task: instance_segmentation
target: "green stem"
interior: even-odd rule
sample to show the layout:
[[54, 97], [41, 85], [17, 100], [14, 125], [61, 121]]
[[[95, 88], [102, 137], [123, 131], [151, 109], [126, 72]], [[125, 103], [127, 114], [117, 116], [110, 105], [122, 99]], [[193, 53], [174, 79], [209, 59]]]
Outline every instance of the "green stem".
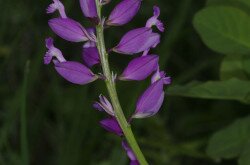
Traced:
[[[115, 116], [122, 130], [127, 141], [137, 158], [137, 159], [141, 165], [148, 165], [148, 164], [138, 145], [136, 140], [131, 129], [130, 125], [127, 121], [125, 117], [119, 101], [116, 89], [115, 83], [113, 80], [109, 65], [108, 58], [108, 54], [106, 50], [104, 39], [104, 35], [103, 31], [104, 29], [102, 23], [100, 23], [100, 24], [96, 26], [97, 40], [97, 46], [100, 56], [100, 57], [103, 73], [106, 79], [105, 80], [106, 86], [113, 106], [115, 114]], [[96, 0], [96, 3], [98, 14], [99, 19], [101, 19], [101, 7], [102, 7], [99, 1], [100, 0]]]

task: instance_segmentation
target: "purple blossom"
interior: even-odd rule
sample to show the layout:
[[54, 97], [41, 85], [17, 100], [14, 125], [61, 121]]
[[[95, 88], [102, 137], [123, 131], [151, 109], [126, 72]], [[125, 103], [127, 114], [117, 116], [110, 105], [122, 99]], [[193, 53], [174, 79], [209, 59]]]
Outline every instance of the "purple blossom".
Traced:
[[111, 117], [112, 118], [107, 118], [100, 121], [100, 125], [106, 130], [119, 136], [123, 136], [123, 132], [119, 124], [115, 118]]
[[128, 157], [129, 157], [130, 161], [130, 165], [140, 165], [135, 155], [132, 150], [129, 146], [127, 142], [124, 140], [122, 142], [122, 146], [126, 152]]
[[157, 69], [159, 57], [156, 55], [147, 55], [145, 56], [139, 57], [132, 60], [128, 65], [119, 78], [121, 80], [136, 80], [138, 81], [143, 80], [148, 77], [151, 73]]
[[50, 20], [49, 21], [49, 25], [53, 31], [54, 32], [59, 36], [64, 39], [68, 41], [75, 42], [79, 42], [86, 41], [90, 40], [95, 42], [95, 38], [93, 34], [89, 34], [87, 31], [81, 24], [74, 20], [69, 18], [54, 18]]
[[92, 41], [88, 42], [85, 44], [84, 44], [83, 48], [82, 57], [85, 65], [89, 67], [93, 67], [92, 66], [97, 64], [101, 62], [100, 61], [98, 50], [96, 46], [95, 42], [90, 42]]
[[68, 81], [72, 83], [82, 85], [87, 84], [94, 81], [98, 78], [95, 74], [93, 74], [91, 70], [82, 64], [78, 62], [71, 61], [67, 61], [65, 62], [55, 62], [55, 68], [58, 73], [64, 78]]
[[51, 62], [53, 57], [54, 57], [60, 62], [64, 62], [66, 61], [62, 54], [62, 53], [58, 48], [54, 47], [54, 40], [50, 37], [45, 40], [46, 46], [48, 50], [45, 55], [44, 58], [44, 64], [46, 64], [46, 65], [50, 63]]
[[95, 22], [96, 23], [98, 22], [98, 18], [96, 6], [95, 0], [80, 0], [80, 6], [85, 17], [89, 18]]
[[53, 13], [57, 10], [58, 10], [61, 17], [63, 18], [67, 18], [65, 11], [64, 6], [59, 0], [53, 0], [53, 3], [48, 6], [47, 11], [48, 14]]
[[165, 29], [163, 23], [159, 20], [158, 19], [159, 15], [160, 17], [160, 8], [158, 6], [154, 6], [153, 11], [154, 9], [154, 13], [153, 13], [154, 15], [149, 19], [148, 20], [146, 24], [147, 25], [145, 26], [150, 28], [155, 25], [158, 29], [159, 30], [162, 32], [164, 32]]
[[[165, 77], [165, 74], [166, 73], [157, 71], [157, 75], [155, 73], [153, 80], [154, 78], [153, 82], [139, 98], [137, 102], [136, 109], [136, 110], [132, 117], [135, 118], [144, 118], [149, 117], [154, 115], [159, 111], [164, 99], [164, 89], [163, 91], [164, 84], [167, 85], [171, 83], [170, 77]], [[160, 76], [159, 78], [158, 76], [159, 74]]]
[[142, 27], [144, 28], [140, 28], [132, 30], [126, 33], [122, 38], [118, 45], [116, 46], [112, 49], [114, 52], [131, 55], [132, 54], [139, 53], [155, 47], [159, 44], [160, 40], [160, 35], [157, 33], [152, 32], [152, 29], [147, 27]]
[[109, 115], [114, 116], [114, 113], [112, 105], [105, 96], [101, 95], [99, 97], [100, 102], [99, 100], [99, 102], [95, 102], [93, 105], [94, 108], [100, 111], [104, 111], [109, 114]]
[[[142, 56], [132, 59], [117, 80], [133, 80], [137, 81], [144, 80], [154, 72], [151, 78], [151, 84], [138, 99], [135, 112], [130, 119], [135, 118], [143, 118], [152, 116], [158, 112], [164, 100], [164, 85], [167, 85], [171, 83], [170, 77], [167, 77], [165, 72], [160, 71], [158, 63], [160, 58], [156, 55], [149, 55], [150, 50], [158, 45], [160, 41], [160, 34], [153, 32], [152, 27], [156, 26], [160, 32], [164, 32], [164, 24], [158, 19], [160, 15], [160, 8], [154, 5], [153, 12], [153, 16], [147, 20], [145, 27], [143, 27], [131, 30], [123, 36], [118, 45], [111, 49], [112, 51], [123, 54], [132, 55], [138, 53], [142, 53]], [[89, 68], [96, 64], [100, 63], [100, 56], [96, 44], [95, 28], [93, 27], [85, 29], [79, 22], [67, 17], [63, 4], [58, 0], [53, 0], [53, 2], [47, 9], [47, 13], [52, 13], [59, 11], [60, 17], [51, 19], [48, 22], [51, 29], [55, 33], [60, 37], [68, 41], [75, 42], [85, 42], [83, 46], [82, 56], [84, 64], [73, 61], [67, 61], [60, 50], [54, 46], [53, 39], [48, 37], [46, 40], [47, 51], [44, 57], [44, 64], [48, 64], [52, 61], [57, 72], [65, 79], [72, 83], [82, 85], [92, 82], [101, 77], [96, 75], [89, 69]], [[112, 11], [106, 22], [106, 25], [111, 26], [120, 26], [125, 24], [132, 20], [140, 8], [142, 0], [121, 0]], [[112, 105], [106, 97], [102, 95], [99, 96], [99, 101], [94, 103], [93, 107], [100, 111], [104, 111], [110, 116], [100, 121], [100, 125], [106, 130], [119, 136], [123, 136], [124, 134], [121, 128], [115, 114], [115, 110]], [[97, 25], [99, 23], [98, 28], [104, 25], [105, 19], [99, 20], [97, 12], [96, 0], [80, 0], [80, 6], [84, 15]], [[126, 140], [122, 140], [122, 145], [130, 160], [130, 165], [139, 165], [139, 162]], [[114, 87], [117, 79], [116, 73], [111, 70], [112, 75], [104, 74], [108, 76], [107, 78], [103, 75], [102, 79], [112, 84], [112, 88]], [[111, 0], [98, 0], [99, 5], [103, 5], [109, 3]], [[112, 97], [112, 89], [109, 89], [111, 92]], [[104, 49], [99, 52], [105, 51]]]
[[132, 20], [132, 19], [137, 13], [140, 8], [141, 2], [143, 0], [122, 0], [113, 10], [110, 15], [107, 21], [106, 22], [107, 25], [116, 26], [120, 26], [125, 24]]
[[171, 84], [171, 78], [165, 75], [167, 74], [163, 71], [160, 71], [159, 69], [159, 65], [157, 69], [157, 70], [153, 75], [151, 78], [151, 83], [153, 83], [161, 79], [162, 79], [164, 84], [167, 85]]
[[53, 41], [54, 40], [50, 37], [45, 40], [46, 44], [46, 46], [48, 49], [44, 57], [44, 64], [49, 64], [52, 60], [54, 58], [55, 58], [53, 61], [55, 66], [56, 71], [64, 78], [70, 82], [74, 83], [75, 84], [79, 84], [81, 85], [89, 83], [96, 80], [98, 77], [90, 71], [87, 67], [80, 63], [71, 61], [66, 61], [62, 54], [62, 53], [58, 48], [54, 47]]

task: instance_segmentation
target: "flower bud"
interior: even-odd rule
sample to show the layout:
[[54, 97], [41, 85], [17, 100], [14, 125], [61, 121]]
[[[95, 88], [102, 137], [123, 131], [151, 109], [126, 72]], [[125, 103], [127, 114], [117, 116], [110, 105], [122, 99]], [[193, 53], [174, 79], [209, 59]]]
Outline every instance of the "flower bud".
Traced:
[[123, 134], [123, 132], [120, 126], [119, 125], [119, 124], [115, 118], [107, 118], [105, 119], [104, 119], [100, 121], [100, 125], [106, 130], [119, 136], [122, 136]]
[[101, 95], [99, 97], [100, 102], [99, 100], [99, 102], [95, 102], [93, 106], [94, 108], [100, 111], [104, 111], [110, 115], [112, 116], [116, 116], [114, 115], [114, 111], [112, 105], [105, 96]]
[[122, 146], [126, 152], [128, 157], [129, 157], [130, 161], [130, 165], [140, 165], [134, 153], [128, 144], [124, 139], [122, 142]]

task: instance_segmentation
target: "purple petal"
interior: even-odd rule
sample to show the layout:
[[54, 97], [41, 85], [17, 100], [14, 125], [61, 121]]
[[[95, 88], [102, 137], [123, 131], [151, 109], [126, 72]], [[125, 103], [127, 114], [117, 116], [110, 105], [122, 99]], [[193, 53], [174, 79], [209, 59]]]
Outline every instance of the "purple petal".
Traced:
[[160, 41], [160, 35], [157, 33], [153, 33], [151, 28], [143, 27], [144, 28], [140, 28], [132, 30], [125, 34], [122, 38], [119, 44], [115, 47], [112, 50], [119, 53], [126, 54], [133, 54], [145, 51], [151, 48], [152, 47], [156, 47], [157, 45]]
[[53, 38], [50, 37], [45, 39], [46, 48], [50, 49], [50, 48], [54, 46], [53, 44], [54, 42]]
[[142, 94], [137, 102], [136, 110], [134, 116], [133, 114], [133, 118], [144, 118], [152, 116], [156, 114], [159, 110], [163, 102], [164, 98], [164, 94], [163, 87], [164, 83], [162, 79], [161, 79], [154, 83]]
[[145, 26], [150, 28], [155, 25], [158, 29], [159, 30], [162, 32], [164, 32], [165, 28], [164, 29], [164, 25], [158, 18], [160, 15], [160, 8], [158, 6], [154, 6], [153, 11], [154, 9], [154, 16], [153, 16], [149, 19], [148, 20], [146, 24], [147, 25]]
[[48, 9], [47, 7], [47, 12], [48, 14], [53, 13], [57, 10], [59, 11], [61, 17], [63, 18], [67, 18], [65, 11], [64, 6], [59, 0], [53, 0], [53, 3], [49, 5]]
[[114, 116], [114, 112], [113, 107], [112, 105], [106, 97], [102, 95], [100, 95], [99, 98], [99, 102], [95, 102], [93, 106], [94, 106], [94, 108], [100, 111], [104, 111], [109, 114], [109, 115]]
[[100, 63], [99, 55], [98, 50], [96, 47], [86, 47], [88, 48], [83, 48], [83, 52], [82, 55], [84, 63], [86, 66], [91, 67], [96, 64]]
[[107, 118], [101, 121], [100, 122], [101, 126], [106, 130], [119, 136], [122, 136], [123, 134], [121, 127], [120, 128], [119, 124], [115, 118]]
[[141, 2], [143, 0], [123, 0], [117, 5], [111, 13], [108, 20], [107, 20], [106, 24], [109, 25], [118, 26], [123, 25], [129, 22], [137, 13], [140, 8]]
[[80, 0], [80, 5], [83, 13], [85, 17], [93, 19], [93, 18], [96, 19], [98, 17], [97, 12], [95, 0]]
[[65, 58], [64, 58], [62, 53], [58, 48], [54, 47], [54, 42], [53, 38], [50, 37], [45, 40], [46, 46], [48, 49], [44, 57], [44, 64], [46, 64], [46, 65], [50, 63], [52, 60], [54, 56], [59, 62], [64, 62], [66, 61]]
[[99, 102], [96, 102], [93, 104], [93, 108], [101, 112], [105, 111], [104, 110], [101, 106]]
[[164, 71], [160, 71], [159, 69], [159, 65], [157, 69], [157, 70], [153, 75], [151, 78], [151, 84], [152, 84], [157, 81], [161, 79], [162, 79], [164, 84], [167, 85], [171, 84], [171, 77], [166, 76], [166, 73]]
[[122, 146], [126, 152], [128, 157], [129, 157], [130, 161], [130, 165], [140, 165], [139, 162], [138, 162], [136, 157], [132, 150], [128, 144], [124, 139], [122, 142]]
[[143, 80], [148, 77], [151, 73], [157, 69], [159, 57], [156, 55], [148, 55], [140, 57], [134, 59], [129, 63], [127, 67], [122, 74], [119, 79], [124, 80], [136, 80], [138, 81]]
[[140, 165], [138, 161], [136, 159], [135, 161], [131, 161], [130, 164], [131, 165]]
[[55, 66], [56, 71], [64, 78], [70, 82], [74, 83], [75, 84], [83, 85], [91, 82], [96, 80], [97, 78], [87, 67], [80, 63], [71, 61], [67, 61], [67, 62], [56, 63]]
[[49, 20], [49, 25], [54, 32], [59, 36], [64, 39], [68, 41], [75, 42], [80, 42], [90, 40], [94, 40], [88, 33], [85, 28], [81, 26], [81, 24], [77, 22], [72, 19], [68, 18], [56, 18]]

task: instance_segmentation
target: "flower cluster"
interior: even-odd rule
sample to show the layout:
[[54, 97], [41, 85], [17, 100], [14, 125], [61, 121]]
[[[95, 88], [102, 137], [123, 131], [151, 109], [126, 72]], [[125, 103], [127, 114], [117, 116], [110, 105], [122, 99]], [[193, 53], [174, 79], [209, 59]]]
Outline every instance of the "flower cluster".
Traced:
[[[160, 15], [160, 8], [154, 5], [153, 12], [153, 16], [148, 19], [145, 26], [130, 31], [125, 34], [117, 45], [110, 49], [111, 51], [127, 55], [134, 55], [140, 53], [142, 54], [138, 57], [134, 58], [127, 66], [120, 76], [115, 77], [116, 81], [141, 81], [151, 76], [151, 84], [139, 98], [137, 102], [134, 114], [130, 117], [129, 122], [131, 122], [133, 118], [146, 118], [154, 115], [159, 111], [164, 99], [164, 85], [167, 85], [171, 83], [170, 77], [166, 76], [165, 71], [160, 71], [158, 62], [160, 58], [154, 54], [150, 54], [150, 50], [156, 47], [160, 42], [160, 34], [153, 31], [152, 27], [155, 26], [160, 32], [164, 32], [164, 25], [158, 18]], [[44, 57], [44, 63], [49, 64], [53, 62], [56, 71], [65, 79], [72, 83], [82, 85], [92, 82], [98, 79], [105, 79], [105, 77], [92, 73], [91, 68], [95, 65], [100, 64], [100, 54], [97, 48], [97, 42], [95, 29], [93, 27], [87, 28], [83, 27], [80, 23], [68, 17], [65, 11], [63, 4], [58, 0], [53, 0], [53, 2], [47, 9], [47, 13], [59, 12], [59, 17], [50, 19], [48, 23], [53, 32], [65, 40], [72, 42], [83, 42], [82, 59], [83, 59], [82, 63], [73, 61], [67, 61], [60, 50], [54, 46], [54, 40], [50, 37], [46, 39], [46, 43], [47, 51]], [[101, 18], [98, 17], [97, 9], [95, 0], [80, 0], [80, 4], [83, 14], [95, 25], [101, 25], [106, 27], [115, 26], [120, 26], [125, 24], [132, 20], [140, 8], [142, 0], [123, 0], [117, 4], [107, 19]], [[101, 126], [110, 132], [114, 133], [119, 136], [123, 137], [123, 132], [118, 122], [112, 105], [105, 96], [101, 95], [99, 97], [99, 102], [94, 102], [94, 108], [100, 111], [105, 111], [109, 116], [109, 117], [100, 121]], [[131, 161], [133, 165], [139, 164], [133, 152], [125, 140], [123, 140], [122, 145]], [[99, 0], [102, 5], [109, 3], [109, 0]]]

